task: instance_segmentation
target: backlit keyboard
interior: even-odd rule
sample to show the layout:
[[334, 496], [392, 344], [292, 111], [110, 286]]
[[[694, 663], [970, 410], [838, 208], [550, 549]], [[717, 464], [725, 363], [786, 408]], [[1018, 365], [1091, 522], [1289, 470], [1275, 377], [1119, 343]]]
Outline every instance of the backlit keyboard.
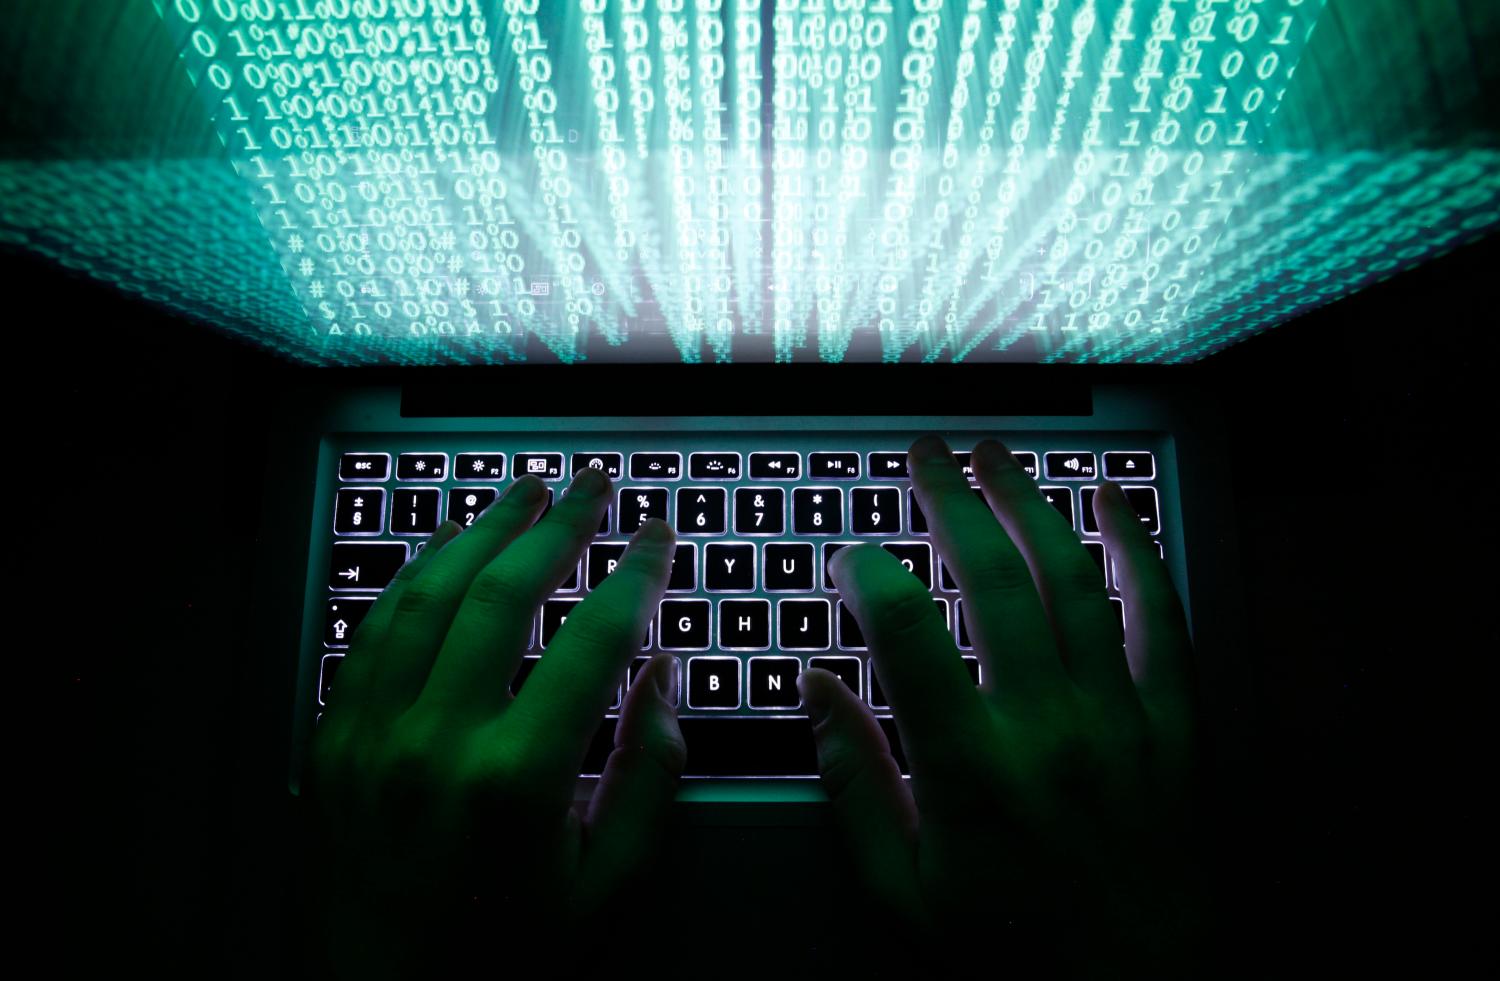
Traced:
[[[469, 526], [517, 476], [533, 473], [549, 484], [549, 505], [584, 466], [603, 469], [614, 483], [611, 504], [573, 574], [538, 610], [512, 690], [518, 692], [570, 611], [610, 574], [634, 531], [651, 516], [670, 522], [678, 536], [670, 579], [639, 653], [620, 680], [626, 687], [657, 650], [677, 655], [679, 715], [689, 748], [688, 777], [811, 777], [817, 773], [808, 720], [802, 711], [795, 677], [805, 668], [822, 667], [841, 677], [881, 718], [903, 770], [907, 766], [862, 634], [826, 572], [836, 550], [863, 541], [879, 543], [928, 588], [977, 685], [984, 679], [965, 621], [965, 602], [933, 543], [908, 477], [906, 447], [920, 433], [848, 436], [731, 434], [713, 440], [702, 434], [552, 434], [539, 438], [506, 434], [329, 438], [317, 511], [327, 537], [314, 539], [314, 575], [327, 578], [321, 608], [309, 612], [321, 625], [321, 644], [311, 651], [304, 708], [319, 718], [355, 628], [397, 570], [446, 518]], [[1103, 477], [1119, 482], [1166, 558], [1173, 520], [1170, 443], [1161, 434], [999, 434], [1054, 508], [1073, 526], [1095, 562], [1123, 625], [1124, 612], [1109, 558], [1093, 518], [1092, 496]], [[622, 686], [595, 740], [582, 775], [597, 775], [611, 747]], [[955, 453], [972, 482], [967, 452]]]

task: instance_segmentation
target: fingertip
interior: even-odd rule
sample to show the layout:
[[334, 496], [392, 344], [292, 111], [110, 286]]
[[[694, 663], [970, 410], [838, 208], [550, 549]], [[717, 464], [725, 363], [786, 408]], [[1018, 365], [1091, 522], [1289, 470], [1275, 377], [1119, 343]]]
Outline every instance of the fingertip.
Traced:
[[638, 542], [667, 545], [675, 542], [675, 533], [670, 524], [660, 518], [653, 517], [646, 520], [636, 531], [631, 540], [632, 545]]
[[825, 722], [831, 713], [833, 693], [829, 684], [843, 684], [833, 673], [821, 668], [809, 668], [797, 676], [797, 686], [810, 720], [815, 727]]
[[913, 442], [909, 448], [909, 456], [920, 462], [941, 457], [945, 453], [951, 454], [951, 450], [941, 436], [935, 433], [929, 433], [923, 435]]

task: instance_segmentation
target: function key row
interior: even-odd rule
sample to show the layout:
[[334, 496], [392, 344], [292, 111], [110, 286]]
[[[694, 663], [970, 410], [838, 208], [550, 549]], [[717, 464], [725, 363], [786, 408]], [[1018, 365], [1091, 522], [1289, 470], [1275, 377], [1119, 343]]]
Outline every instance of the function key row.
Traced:
[[[746, 476], [740, 451], [689, 452], [686, 471], [679, 451], [632, 452], [627, 465], [630, 480], [711, 480], [736, 481]], [[908, 480], [906, 451], [877, 451], [863, 455], [855, 451], [819, 451], [807, 453], [806, 477], [816, 480]], [[1053, 480], [1093, 480], [1101, 476], [1094, 452], [1077, 451], [1047, 452], [1040, 470], [1035, 452], [1014, 451], [1012, 455], [1031, 477]], [[506, 453], [468, 452], [453, 456], [451, 478], [458, 481], [492, 482], [506, 478]], [[441, 481], [450, 477], [449, 454], [440, 452], [399, 453], [394, 462], [397, 481]], [[391, 478], [392, 454], [381, 452], [349, 452], [340, 457], [339, 476], [343, 482], [384, 482]], [[800, 480], [804, 474], [800, 452], [749, 452], [748, 478], [752, 480]], [[1103, 478], [1115, 480], [1155, 480], [1155, 457], [1150, 451], [1103, 452]], [[514, 476], [532, 474], [549, 481], [563, 480], [565, 462], [563, 453], [516, 453], [511, 461]], [[573, 453], [567, 462], [570, 478], [587, 466], [602, 470], [614, 481], [628, 471], [624, 453], [613, 451]], [[974, 480], [970, 452], [954, 453], [966, 476]]]

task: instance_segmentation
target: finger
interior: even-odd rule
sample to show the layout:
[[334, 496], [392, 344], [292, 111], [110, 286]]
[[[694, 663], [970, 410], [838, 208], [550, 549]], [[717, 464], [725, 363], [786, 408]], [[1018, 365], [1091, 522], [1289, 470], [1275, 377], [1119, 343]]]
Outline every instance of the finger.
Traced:
[[443, 712], [494, 713], [510, 701], [508, 687], [520, 661], [538, 607], [577, 566], [581, 556], [594, 536], [609, 499], [609, 478], [598, 468], [582, 468], [561, 500], [538, 522], [521, 529], [509, 539], [494, 537], [492, 547], [467, 557], [462, 567], [452, 571], [454, 583], [462, 576], [461, 595], [453, 601], [455, 609], [439, 626], [434, 617], [426, 628], [436, 632], [431, 656], [422, 664], [414, 653], [410, 658], [408, 683], [419, 685], [419, 700], [425, 708]]
[[404, 587], [434, 560], [437, 554], [463, 530], [460, 524], [450, 520], [439, 526], [423, 548], [400, 568], [369, 610], [351, 637], [349, 651], [340, 667], [338, 685], [330, 695], [329, 706], [336, 704], [359, 704], [363, 702], [365, 690], [370, 682], [378, 656], [373, 649], [384, 636], [389, 624], [391, 614]]
[[846, 684], [830, 672], [814, 668], [799, 675], [798, 686], [812, 723], [822, 785], [830, 800], [836, 824], [849, 845], [856, 866], [866, 875], [871, 892], [901, 912], [914, 913], [920, 892], [916, 867], [918, 811], [892, 754], [885, 734], [868, 708]]
[[541, 791], [568, 800], [588, 748], [626, 664], [638, 652], [649, 621], [666, 588], [675, 547], [675, 535], [667, 522], [651, 518], [635, 533], [614, 571], [581, 603], [575, 606], [557, 633], [547, 653], [537, 663], [506, 716], [507, 729], [522, 751]]
[[590, 804], [585, 822], [587, 848], [580, 871], [578, 899], [590, 908], [617, 892], [621, 885], [650, 863], [657, 850], [686, 760], [687, 748], [677, 721], [675, 692], [678, 684], [676, 657], [658, 653], [638, 676], [626, 695], [616, 731], [615, 744]]
[[829, 572], [867, 641], [875, 672], [895, 717], [914, 780], [926, 806], [929, 794], [964, 793], [971, 783], [965, 776], [977, 747], [984, 745], [989, 735], [988, 713], [929, 591], [893, 555], [871, 542], [840, 549], [831, 561]]
[[1106, 481], [1094, 495], [1094, 512], [1109, 554], [1113, 557], [1119, 587], [1125, 606], [1125, 645], [1131, 675], [1148, 708], [1186, 712], [1191, 700], [1191, 642], [1182, 605], [1157, 548], [1118, 485]]
[[486, 509], [470, 528], [434, 559], [431, 565], [404, 586], [390, 617], [375, 676], [371, 699], [385, 708], [400, 711], [417, 702], [451, 626], [476, 578], [497, 553], [504, 553], [530, 529], [547, 493], [542, 483], [529, 475], [513, 482], [503, 497]]
[[918, 439], [909, 450], [909, 473], [944, 566], [951, 569], [962, 593], [965, 622], [973, 638], [989, 688], [1001, 701], [1034, 703], [1039, 695], [1050, 694], [1066, 681], [1053, 634], [1024, 558], [989, 509], [973, 492], [946, 443], [933, 434]]
[[1124, 659], [1120, 655], [1118, 627], [1098, 567], [1081, 544], [1070, 523], [1043, 498], [1035, 482], [997, 439], [981, 440], [972, 454], [974, 470], [989, 502], [1011, 540], [1020, 548], [1044, 607], [1068, 673], [1079, 686], [1098, 694], [1135, 697]]

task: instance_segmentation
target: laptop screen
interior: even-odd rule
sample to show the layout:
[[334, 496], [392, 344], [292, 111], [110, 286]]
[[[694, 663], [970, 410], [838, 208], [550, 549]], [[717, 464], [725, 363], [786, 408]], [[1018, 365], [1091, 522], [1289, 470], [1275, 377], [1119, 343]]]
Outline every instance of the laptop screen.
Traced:
[[780, 0], [153, 0], [40, 0], [8, 6], [0, 238], [286, 357], [312, 365], [862, 361], [1191, 362], [1484, 235], [1500, 221], [1500, 134], [1483, 113], [1500, 10], [1483, 0]]

